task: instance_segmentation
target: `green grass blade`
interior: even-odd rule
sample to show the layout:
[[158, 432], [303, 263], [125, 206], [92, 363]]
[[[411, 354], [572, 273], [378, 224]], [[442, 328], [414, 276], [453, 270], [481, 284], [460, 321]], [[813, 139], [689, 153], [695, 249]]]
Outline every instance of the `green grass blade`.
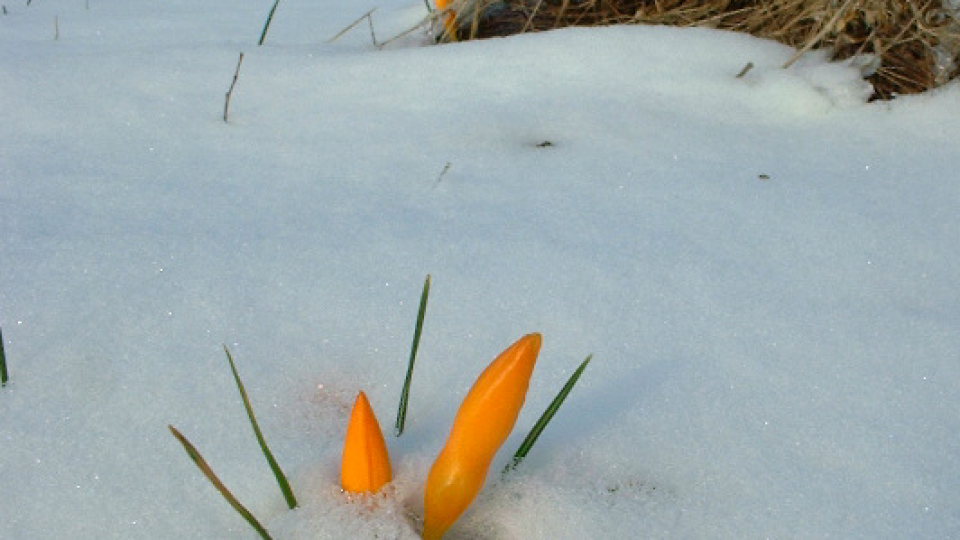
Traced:
[[262, 46], [276, 10], [280, 0], [276, 0], [271, 9], [266, 20], [265, 24], [258, 42], [258, 46]]
[[291, 488], [283, 472], [271, 453], [263, 436], [256, 420], [245, 389], [236, 369], [234, 362], [230, 353], [224, 344], [224, 348], [235, 380], [243, 401], [247, 414], [260, 447], [275, 477], [289, 508], [291, 509], [296, 508], [298, 504]]
[[528, 434], [515, 454], [511, 462], [503, 471], [506, 472], [516, 467], [525, 457], [547, 425], [551, 420], [564, 401], [591, 360], [593, 355], [589, 355], [580, 365], [570, 377], [557, 395], [552, 401]]
[[405, 379], [401, 394], [397, 417], [395, 425], [395, 436], [400, 436], [404, 431], [409, 394], [416, 355], [418, 349], [425, 315], [429, 293], [431, 276], [428, 274], [425, 279], [420, 301], [411, 350]]
[[197, 449], [175, 428], [171, 425], [167, 425], [171, 432], [184, 448], [189, 456], [205, 476], [221, 494], [234, 509], [257, 531], [264, 540], [273, 540], [266, 530], [252, 514], [239, 502], [219, 479], [211, 469]]
[[2, 328], [0, 328], [0, 386], [5, 386], [8, 380], [8, 375], [5, 356], [4, 349], [2, 333]]

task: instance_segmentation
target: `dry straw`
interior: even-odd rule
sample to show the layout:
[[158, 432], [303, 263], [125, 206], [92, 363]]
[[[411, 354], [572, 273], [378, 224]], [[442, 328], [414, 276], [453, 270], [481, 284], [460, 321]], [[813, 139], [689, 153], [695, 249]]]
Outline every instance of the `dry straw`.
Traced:
[[799, 54], [814, 49], [828, 50], [836, 61], [858, 56], [868, 60], [865, 76], [875, 88], [874, 98], [889, 99], [897, 94], [918, 93], [946, 83], [960, 75], [960, 13], [952, 0], [789, 0], [755, 1], [716, 0], [710, 1], [680, 0], [453, 0], [451, 8], [457, 12], [457, 39], [468, 39], [501, 36], [573, 26], [597, 26], [617, 24], [654, 24], [686, 27], [697, 26], [736, 31], [774, 40], [796, 48]]

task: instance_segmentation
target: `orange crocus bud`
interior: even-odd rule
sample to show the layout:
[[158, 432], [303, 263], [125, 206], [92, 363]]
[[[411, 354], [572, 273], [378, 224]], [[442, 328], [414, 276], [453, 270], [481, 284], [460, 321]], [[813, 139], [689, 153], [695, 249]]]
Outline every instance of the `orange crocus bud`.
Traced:
[[443, 15], [445, 34], [449, 39], [456, 40], [456, 12], [448, 8], [452, 2], [449, 0], [434, 0], [435, 8], [441, 13], [447, 10]]
[[375, 492], [392, 479], [391, 468], [385, 442], [377, 420], [365, 394], [361, 390], [358, 394], [352, 411], [346, 434], [341, 463], [341, 486], [344, 491], [356, 493]]
[[481, 489], [492, 459], [513, 428], [525, 399], [528, 386], [541, 344], [541, 334], [533, 333], [523, 337], [499, 355], [481, 374], [463, 401], [454, 419], [448, 440], [430, 470], [425, 487], [425, 509], [424, 540], [440, 540], [445, 532], [466, 509]]

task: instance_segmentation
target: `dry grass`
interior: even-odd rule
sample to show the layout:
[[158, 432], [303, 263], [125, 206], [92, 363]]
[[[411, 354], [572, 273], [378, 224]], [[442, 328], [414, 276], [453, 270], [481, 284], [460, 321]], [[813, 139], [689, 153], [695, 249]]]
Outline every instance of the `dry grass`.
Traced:
[[453, 0], [451, 7], [457, 12], [457, 39], [469, 39], [502, 36], [574, 26], [596, 26], [618, 24], [655, 24], [679, 26], [699, 26], [736, 31], [774, 40], [796, 48], [800, 52], [815, 49], [828, 49], [836, 61], [860, 55], [872, 59], [873, 69], [865, 76], [874, 86], [875, 98], [888, 99], [897, 94], [917, 93], [936, 87], [960, 75], [960, 12], [944, 7], [941, 0], [787, 0], [760, 1], [726, 0]]

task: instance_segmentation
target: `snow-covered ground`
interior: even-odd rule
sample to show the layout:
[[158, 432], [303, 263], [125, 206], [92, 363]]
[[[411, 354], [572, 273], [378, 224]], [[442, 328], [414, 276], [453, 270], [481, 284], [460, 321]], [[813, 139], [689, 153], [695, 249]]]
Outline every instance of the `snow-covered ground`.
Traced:
[[[524, 332], [541, 331], [545, 340], [523, 415], [493, 467], [498, 471], [574, 367], [590, 352], [595, 360], [520, 469], [504, 478], [492, 473], [484, 491], [447, 539], [943, 539], [960, 537], [960, 192], [957, 169], [960, 87], [871, 105], [854, 69], [811, 55], [787, 71], [780, 68], [794, 51], [746, 36], [693, 29], [626, 27], [570, 30], [435, 47], [419, 32], [377, 51], [365, 23], [331, 44], [327, 39], [372, 7], [378, 40], [415, 25], [425, 8], [415, 0], [376, 3], [282, 1], [264, 46], [255, 46], [272, 1], [23, 0], [6, 3], [0, 27], [0, 320], [12, 381], [0, 391], [0, 538], [9, 540], [86, 539], [258, 539], [206, 481], [166, 429], [172, 423], [194, 442], [231, 490], [263, 521], [276, 540], [414, 538], [423, 479], [464, 393], [485, 364]], [[375, 504], [349, 502], [337, 488], [339, 454], [349, 406], [360, 388], [367, 392], [385, 430], [390, 431], [404, 373], [422, 280], [430, 272], [433, 283], [405, 435], [388, 439], [396, 476], [388, 497]], [[303, 505], [287, 511], [247, 423], [220, 344], [230, 345], [265, 434]], [[246, 53], [225, 124], [223, 100], [241, 51]]]

